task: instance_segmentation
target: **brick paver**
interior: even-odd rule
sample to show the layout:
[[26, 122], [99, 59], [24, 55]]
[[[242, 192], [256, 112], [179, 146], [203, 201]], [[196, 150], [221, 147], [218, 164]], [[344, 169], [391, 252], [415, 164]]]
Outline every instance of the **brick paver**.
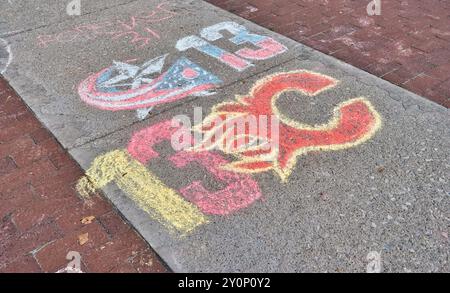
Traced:
[[[166, 268], [145, 241], [127, 224], [121, 218], [108, 201], [98, 195], [87, 201], [79, 198], [74, 188], [75, 183], [83, 174], [82, 170], [46, 129], [41, 124], [4, 80], [0, 79], [0, 272], [55, 272], [67, 266], [66, 254], [70, 251], [77, 251], [81, 254], [82, 270], [86, 272], [167, 272]], [[80, 246], [79, 236], [87, 233], [88, 241]], [[95, 217], [91, 223], [82, 223], [82, 218]]]
[[448, 108], [450, 107], [450, 0], [381, 0], [381, 16], [368, 16], [366, 8], [371, 0], [207, 0], [207, 1], [270, 29], [353, 65], [411, 91], [428, 98]]

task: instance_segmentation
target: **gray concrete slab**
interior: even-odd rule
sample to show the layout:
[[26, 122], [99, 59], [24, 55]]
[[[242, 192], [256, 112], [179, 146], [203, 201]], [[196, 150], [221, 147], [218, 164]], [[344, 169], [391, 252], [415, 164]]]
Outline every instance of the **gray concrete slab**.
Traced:
[[[26, 0], [5, 0], [0, 3], [1, 18], [0, 23], [0, 36], [17, 34], [26, 31], [32, 30], [52, 24], [60, 22], [69, 21], [77, 15], [70, 16], [67, 12], [67, 7], [73, 0], [48, 0], [44, 1]], [[88, 1], [80, 0], [80, 15], [95, 13], [109, 7], [122, 5], [134, 1], [126, 0], [104, 0]]]
[[[277, 40], [289, 49], [275, 58], [253, 62], [253, 66], [244, 71], [239, 72], [215, 59], [205, 55], [194, 49], [181, 52], [176, 49], [177, 41], [191, 35], [199, 35], [202, 29], [222, 22], [233, 21], [243, 23], [241, 19], [218, 9], [202, 1], [170, 1], [162, 6], [160, 1], [134, 1], [125, 5], [113, 6], [98, 13], [83, 15], [67, 21], [11, 36], [5, 39], [9, 44], [13, 57], [10, 65], [4, 75], [41, 120], [58, 138], [65, 147], [69, 148], [83, 144], [128, 126], [138, 121], [135, 111], [121, 111], [115, 112], [99, 110], [84, 103], [81, 99], [77, 89], [80, 83], [91, 75], [113, 65], [114, 60], [140, 65], [154, 58], [167, 54], [162, 72], [166, 71], [182, 57], [187, 58], [222, 81], [216, 85], [221, 87], [292, 59], [301, 54], [306, 49], [284, 37], [276, 36]], [[231, 37], [230, 33], [223, 39], [211, 43], [231, 52], [246, 46], [238, 46], [226, 40]], [[266, 35], [270, 32], [247, 22], [246, 27], [252, 32]], [[150, 113], [155, 114], [177, 103], [158, 106]], [[129, 32], [126, 34], [105, 35], [105, 29]], [[93, 25], [102, 26], [98, 23], [106, 25], [93, 33]], [[139, 39], [133, 43], [134, 37]]]
[[[193, 101], [156, 116], [151, 120], [136, 124], [130, 128], [70, 151], [85, 170], [89, 168], [96, 157], [112, 150], [126, 147], [133, 133], [180, 114], [192, 116], [194, 107], [201, 107], [206, 115], [213, 105], [222, 101], [231, 101], [235, 95], [245, 95], [256, 81], [276, 72], [288, 72], [296, 70], [308, 70], [327, 75], [339, 80], [338, 86], [314, 97], [289, 93], [279, 99], [278, 107], [281, 112], [297, 121], [312, 124], [325, 123], [336, 105], [350, 99], [363, 96], [370, 101], [382, 118], [382, 127], [368, 142], [349, 149], [325, 152], [315, 152], [299, 157], [287, 182], [282, 182], [274, 172], [269, 171], [251, 175], [260, 185], [263, 198], [246, 208], [228, 216], [208, 216], [210, 222], [198, 227], [190, 234], [184, 237], [172, 232], [145, 213], [114, 183], [108, 184], [104, 192], [173, 269], [181, 272], [365, 272], [369, 262], [366, 258], [373, 251], [381, 253], [382, 270], [386, 272], [427, 271], [448, 271], [448, 241], [449, 205], [448, 198], [450, 190], [448, 184], [449, 166], [448, 151], [450, 144], [448, 125], [450, 118], [446, 109], [335, 60], [314, 52], [309, 55], [248, 79], [242, 84], [235, 84], [225, 88], [213, 99]], [[179, 171], [166, 159], [175, 153], [167, 142], [154, 147], [162, 156], [147, 163], [147, 168], [173, 190], [179, 190], [191, 182], [200, 180], [211, 190], [217, 190], [220, 183], [195, 163]]]
[[[115, 38], [103, 33], [80, 37], [80, 33], [70, 34], [76, 25], [128, 21], [145, 7], [158, 7], [159, 1], [133, 1], [119, 6], [106, 6], [100, 11], [9, 36], [6, 40], [14, 58], [4, 74], [44, 124], [49, 128], [87, 172], [91, 185], [82, 178], [79, 187], [84, 191], [96, 184], [171, 267], [177, 272], [364, 272], [375, 254], [381, 254], [380, 264], [384, 272], [408, 272], [449, 271], [449, 176], [450, 118], [448, 110], [350, 66], [249, 23], [200, 1], [173, 1], [168, 11], [177, 13], [176, 17], [151, 23], [151, 29], [160, 36], [139, 49], [129, 38]], [[217, 168], [225, 159], [233, 163], [237, 158], [216, 150], [181, 168], [168, 160], [177, 154], [168, 141], [156, 143], [153, 148], [159, 155], [149, 151], [149, 140], [160, 140], [165, 128], [160, 123], [182, 114], [192, 118], [194, 107], [201, 107], [206, 117], [219, 102], [234, 100], [236, 95], [246, 95], [257, 82], [264, 80], [261, 84], [273, 82], [264, 92], [291, 86], [302, 87], [304, 92], [285, 91], [270, 109], [283, 117], [284, 129], [295, 128], [283, 138], [283, 150], [287, 151], [294, 142], [314, 141], [316, 148], [293, 161], [289, 176], [271, 169], [244, 175], [238, 172], [218, 173]], [[183, 55], [223, 81], [214, 96], [190, 97], [165, 105], [158, 105], [144, 121], [137, 119], [135, 111], [110, 112], [90, 106], [80, 100], [77, 88], [88, 76], [110, 66], [115, 61], [139, 64], [169, 52], [164, 71]], [[240, 73], [210, 57], [193, 50], [180, 53], [175, 48], [177, 40], [216, 23], [231, 20], [244, 25], [251, 31], [270, 36], [290, 49], [286, 52], [266, 61], [254, 61], [254, 66]], [[349, 129], [338, 132], [319, 143], [312, 132], [299, 133], [299, 123], [317, 125], [329, 122], [337, 105], [359, 105], [360, 108], [349, 108]], [[365, 121], [375, 133], [359, 144], [354, 137], [347, 142], [341, 141]], [[292, 78], [277, 82], [273, 74], [290, 72], [306, 70], [331, 77], [304, 75], [305, 82]], [[241, 198], [226, 205], [214, 206], [219, 200], [206, 201], [216, 192], [226, 190], [227, 183], [239, 185], [220, 195]], [[134, 134], [153, 126], [152, 130], [134, 149], [134, 159], [126, 149]], [[249, 196], [262, 196], [246, 207], [225, 215], [209, 215], [238, 207], [249, 200]], [[237, 47], [226, 40], [216, 40], [211, 43], [233, 53]], [[313, 96], [304, 93], [326, 87], [326, 82], [336, 82], [336, 86]], [[181, 195], [198, 189], [200, 182], [204, 187], [203, 193], [184, 200]], [[48, 45], [37, 46], [38, 35], [50, 36]], [[192, 158], [192, 153], [183, 153], [177, 162]], [[143, 154], [153, 158], [147, 162], [136, 163]], [[341, 140], [338, 146], [326, 147], [334, 140]], [[54, 41], [54, 34], [60, 35], [61, 41]], [[129, 75], [135, 68], [128, 65]], [[193, 71], [186, 71], [188, 78]]]

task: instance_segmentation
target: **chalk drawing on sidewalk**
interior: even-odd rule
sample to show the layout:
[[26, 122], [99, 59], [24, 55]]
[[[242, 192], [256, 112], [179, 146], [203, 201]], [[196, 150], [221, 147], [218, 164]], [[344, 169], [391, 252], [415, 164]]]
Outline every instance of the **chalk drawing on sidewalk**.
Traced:
[[80, 24], [68, 30], [53, 34], [37, 35], [37, 45], [41, 48], [45, 48], [55, 44], [73, 43], [79, 41], [94, 40], [100, 38], [107, 38], [114, 41], [119, 40], [129, 40], [130, 43], [138, 48], [142, 48], [148, 45], [153, 41], [161, 39], [160, 34], [151, 25], [168, 20], [179, 14], [167, 8], [167, 2], [164, 2], [150, 9], [143, 9], [143, 12], [139, 14], [120, 19], [106, 20], [102, 22]]
[[[284, 93], [292, 91], [309, 96], [314, 96], [337, 85], [337, 80], [321, 74], [302, 70], [293, 72], [279, 73], [266, 77], [258, 81], [247, 96], [237, 97], [237, 102], [227, 102], [216, 105], [209, 116], [200, 124], [193, 128], [202, 133], [204, 139], [195, 145], [192, 151], [203, 151], [217, 149], [237, 156], [240, 161], [233, 162], [223, 167], [227, 170], [243, 173], [257, 173], [270, 170], [275, 171], [283, 181], [287, 181], [297, 163], [298, 157], [313, 151], [334, 151], [354, 147], [370, 139], [381, 126], [381, 118], [369, 101], [364, 98], [352, 99], [341, 103], [335, 107], [332, 118], [326, 123], [322, 125], [309, 125], [297, 122], [284, 115], [276, 106], [277, 99]], [[232, 121], [247, 116], [257, 117], [264, 116], [268, 117], [276, 115], [279, 121], [278, 145], [274, 147], [248, 150], [244, 148], [228, 148], [226, 142], [234, 137], [234, 141], [238, 141], [238, 136], [249, 136], [248, 129], [244, 129], [244, 133], [238, 133], [239, 129], [227, 126], [227, 131], [216, 131], [227, 125], [239, 125]], [[271, 141], [271, 126], [269, 125], [260, 140]]]
[[262, 36], [248, 31], [246, 27], [235, 22], [230, 21], [228, 22], [223, 22], [206, 28], [201, 31], [201, 36], [210, 41], [216, 41], [223, 38], [221, 31], [227, 31], [235, 36], [229, 40], [236, 45], [242, 45], [248, 43], [253, 45], [260, 49], [256, 50], [248, 48], [244, 48], [237, 51], [236, 54], [246, 59], [259, 60], [264, 60], [272, 58], [287, 51], [287, 47], [274, 40], [273, 38], [266, 36]]
[[126, 150], [115, 150], [96, 158], [84, 177], [78, 182], [77, 187], [78, 192], [85, 196], [98, 189], [105, 187], [108, 183], [113, 182], [128, 196], [132, 199], [137, 206], [148, 214], [152, 219], [156, 220], [171, 230], [176, 230], [183, 234], [188, 233], [198, 226], [207, 222], [206, 217], [192, 204], [186, 201], [173, 190], [169, 188], [142, 164], [130, 156]]
[[146, 62], [140, 66], [119, 62], [114, 62], [114, 65], [90, 76], [79, 84], [78, 91], [80, 96], [83, 101], [91, 105], [104, 110], [116, 111], [123, 110], [138, 110], [138, 117], [144, 119], [153, 107], [161, 104], [173, 102], [184, 98], [188, 96], [206, 96], [214, 94], [213, 89], [219, 85], [222, 81], [196, 64], [186, 58], [182, 57], [177, 61], [165, 72], [161, 74], [167, 54], [153, 59]]
[[[193, 163], [199, 164], [216, 179], [227, 187], [223, 189], [215, 192], [210, 192], [204, 187], [200, 181], [193, 182], [188, 186], [184, 187], [179, 190], [183, 197], [194, 203], [201, 209], [203, 213], [213, 215], [226, 215], [237, 211], [246, 207], [261, 197], [258, 185], [248, 174], [237, 174], [220, 168], [230, 163], [217, 153], [201, 152], [196, 153], [183, 151], [178, 152], [169, 159], [173, 165], [180, 169], [185, 169], [189, 165]], [[189, 143], [194, 140], [189, 129], [178, 126], [174, 127], [171, 120], [148, 127], [134, 134], [128, 146], [128, 152], [136, 159], [143, 164], [149, 163], [152, 159], [159, 156], [151, 147], [163, 141], [172, 141], [174, 133], [184, 132], [183, 139], [189, 140], [184, 143]]]
[[[264, 60], [272, 58], [289, 50], [283, 45], [272, 38], [267, 36], [262, 36], [254, 33], [250, 33], [245, 26], [229, 21], [216, 24], [203, 29], [200, 37], [194, 35], [185, 37], [177, 42], [176, 47], [179, 51], [185, 51], [192, 48], [197, 50], [224, 63], [238, 71], [243, 71], [254, 65], [247, 60]], [[260, 49], [255, 50], [250, 48], [244, 48], [237, 51], [233, 54], [208, 42], [216, 41], [224, 38], [220, 31], [227, 31], [235, 36], [228, 40], [237, 45], [242, 45], [248, 43], [253, 45]]]
[[[113, 111], [126, 110], [137, 110], [137, 115], [140, 119], [144, 119], [154, 106], [175, 101], [190, 96], [206, 96], [214, 94], [212, 90], [222, 83], [220, 79], [185, 57], [181, 57], [165, 72], [161, 74], [167, 54], [148, 61], [140, 66], [114, 61], [114, 65], [91, 75], [79, 84], [78, 91], [81, 99], [87, 103], [100, 109]], [[269, 37], [263, 36], [251, 33], [243, 26], [233, 22], [224, 22], [202, 29], [202, 35], [211, 40], [217, 40], [223, 37], [220, 31], [227, 30], [236, 36], [229, 40], [238, 45], [250, 43], [260, 48], [256, 50], [245, 48], [241, 49], [236, 52], [240, 57], [213, 45], [198, 36], [189, 36], [177, 41], [176, 48], [181, 51], [185, 51], [194, 48], [230, 66], [238, 71], [242, 71], [254, 65], [241, 57], [254, 60], [264, 60], [285, 52], [288, 48]]]
[[10, 64], [12, 59], [12, 53], [10, 47], [10, 46], [6, 40], [0, 38], [0, 74], [2, 74], [6, 72], [6, 70]]
[[[332, 118], [324, 125], [307, 125], [288, 118], [277, 108], [276, 101], [283, 93], [294, 92], [313, 97], [336, 86], [338, 81], [328, 76], [304, 70], [290, 72], [273, 74], [262, 79], [255, 84], [248, 95], [237, 97], [237, 101], [223, 103], [216, 105], [202, 123], [191, 129], [178, 120], [168, 120], [154, 124], [133, 134], [126, 149], [115, 150], [96, 158], [84, 177], [79, 180], [76, 188], [81, 195], [87, 196], [113, 182], [141, 209], [152, 218], [179, 235], [187, 235], [208, 222], [210, 216], [226, 216], [247, 208], [262, 197], [259, 186], [250, 173], [256, 173], [272, 170], [285, 182], [291, 174], [299, 157], [313, 151], [332, 151], [354, 147], [370, 139], [381, 126], [381, 118], [369, 101], [364, 98], [351, 99], [338, 104], [334, 109]], [[230, 152], [223, 142], [225, 137], [249, 136], [245, 127], [243, 133], [236, 133], [234, 129], [229, 129], [220, 136], [211, 140], [211, 135], [225, 123], [234, 124], [230, 120], [247, 115], [260, 116], [276, 116], [279, 143], [273, 149], [254, 149], [243, 151]], [[161, 155], [153, 147], [165, 141], [171, 141], [173, 147], [175, 138], [179, 144], [193, 147], [182, 148], [168, 159], [172, 167], [181, 170], [190, 169], [192, 163], [202, 167], [203, 172], [208, 172], [220, 183], [222, 190], [210, 191], [198, 180], [176, 190], [168, 186], [151, 171], [152, 161]], [[145, 66], [137, 68], [125, 66], [124, 75], [112, 80], [110, 75], [99, 80], [106, 89], [112, 86], [113, 94], [130, 75], [138, 85], [149, 82], [144, 77], [136, 78], [140, 71], [146, 71], [147, 67], [157, 66], [162, 60], [157, 58]], [[272, 137], [271, 121], [266, 121], [267, 130], [257, 134], [265, 133], [262, 141], [270, 141]], [[212, 152], [216, 148], [237, 158], [234, 162], [226, 159], [217, 152]], [[204, 133], [199, 143], [194, 139], [196, 132]], [[107, 70], [95, 77], [96, 81], [107, 72]]]
[[178, 41], [176, 47], [180, 51], [185, 51], [191, 48], [197, 49], [199, 51], [218, 60], [223, 63], [239, 71], [243, 71], [252, 66], [253, 64], [223, 49], [213, 45], [201, 38], [197, 36], [188, 36]]
[[217, 180], [226, 186], [221, 190], [212, 192], [207, 190], [198, 180], [176, 191], [168, 187], [145, 166], [160, 155], [152, 147], [157, 144], [171, 139], [174, 133], [181, 130], [189, 134], [189, 140], [193, 139], [190, 135], [190, 129], [182, 129], [172, 126], [172, 121], [168, 120], [151, 126], [134, 134], [126, 150], [115, 150], [96, 158], [84, 177], [78, 181], [77, 189], [80, 194], [87, 196], [111, 182], [115, 182], [119, 188], [153, 219], [159, 222], [170, 230], [186, 235], [202, 225], [208, 223], [208, 215], [214, 215], [225, 216], [247, 207], [262, 196], [258, 184], [248, 174], [239, 174], [224, 170], [220, 167], [229, 163], [220, 155], [207, 152], [194, 153], [190, 152], [179, 152], [169, 158], [172, 165], [179, 169], [183, 169], [194, 162], [199, 164]]
[[[225, 187], [216, 191], [208, 191], [200, 181], [196, 181], [176, 191], [167, 186], [146, 167], [152, 159], [159, 156], [152, 148], [155, 144], [172, 139], [175, 133], [181, 131], [188, 134], [190, 144], [193, 140], [191, 129], [181, 126], [173, 127], [171, 119], [149, 127], [134, 134], [126, 150], [115, 150], [96, 158], [84, 177], [79, 180], [77, 187], [79, 193], [86, 196], [113, 182], [143, 210], [153, 219], [158, 221], [170, 230], [185, 236], [209, 221], [207, 215], [225, 216], [245, 208], [261, 198], [260, 185], [249, 175], [222, 168], [231, 163], [219, 154], [206, 151], [202, 152], [178, 152], [170, 158], [171, 164], [179, 169], [186, 169], [193, 163], [199, 164]], [[98, 108], [111, 111], [126, 110], [137, 110], [139, 118], [143, 119], [154, 106], [175, 101], [190, 96], [205, 96], [214, 94], [213, 90], [223, 81], [205, 70], [185, 57], [181, 57], [165, 72], [161, 74], [167, 54], [148, 61], [140, 66], [119, 62], [90, 76], [80, 83], [78, 90], [81, 99], [87, 103]], [[248, 48], [241, 49], [237, 53], [248, 59], [262, 60], [274, 57], [288, 49], [270, 38], [248, 33], [244, 27], [230, 23], [224, 23], [209, 28], [204, 35], [211, 39], [224, 29], [235, 33], [234, 44], [252, 43], [261, 49], [255, 51]], [[190, 48], [195, 48], [239, 70], [244, 70], [252, 64], [238, 56], [221, 49], [198, 37], [191, 36], [177, 42], [177, 49], [184, 51]]]

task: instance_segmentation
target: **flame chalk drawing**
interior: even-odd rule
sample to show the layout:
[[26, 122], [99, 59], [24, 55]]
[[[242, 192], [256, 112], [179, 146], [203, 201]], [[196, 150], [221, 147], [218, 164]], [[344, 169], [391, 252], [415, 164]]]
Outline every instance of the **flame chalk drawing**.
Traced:
[[[369, 101], [364, 98], [351, 99], [341, 103], [335, 107], [333, 117], [325, 124], [312, 126], [293, 121], [280, 112], [276, 105], [277, 99], [284, 93], [292, 91], [309, 96], [314, 96], [337, 85], [338, 81], [328, 76], [303, 70], [271, 75], [257, 82], [247, 96], [238, 97], [237, 102], [226, 102], [215, 106], [210, 115], [205, 118], [201, 124], [194, 127], [194, 133], [180, 121], [167, 120], [148, 127], [133, 134], [126, 150], [116, 150], [96, 158], [84, 177], [79, 180], [77, 186], [79, 193], [85, 196], [113, 182], [153, 219], [159, 222], [170, 230], [186, 236], [200, 226], [209, 222], [208, 215], [226, 216], [248, 207], [262, 197], [258, 183], [248, 174], [272, 170], [286, 182], [294, 167], [298, 157], [312, 151], [325, 151], [338, 150], [353, 147], [370, 139], [381, 126], [381, 118]], [[177, 191], [169, 187], [151, 172], [152, 160], [161, 156], [155, 151], [154, 146], [165, 141], [177, 141], [183, 145], [190, 146], [194, 143], [195, 131], [203, 133], [203, 138], [190, 149], [177, 152], [168, 159], [175, 168], [182, 170], [189, 168], [192, 163], [197, 163], [226, 187], [216, 191], [208, 191], [200, 181], [194, 181]], [[259, 116], [276, 116], [279, 144], [272, 145], [269, 150], [256, 148], [251, 150], [230, 152], [224, 145], [224, 139], [228, 137], [235, 141], [237, 136], [249, 136], [247, 127], [240, 133], [235, 131], [240, 129], [228, 129], [219, 137], [211, 139], [211, 133], [231, 120], [248, 115]], [[235, 155], [240, 160], [233, 162], [228, 161], [218, 153], [210, 151], [215, 147], [227, 154]], [[263, 134], [262, 140], [269, 142], [273, 137], [272, 120]]]
[[[182, 188], [177, 192], [168, 187], [149, 170], [144, 166], [160, 155], [152, 147], [156, 144], [164, 141], [171, 140], [173, 134], [180, 131], [180, 127], [173, 127], [170, 120], [151, 126], [134, 134], [126, 150], [117, 150], [98, 157], [86, 173], [86, 176], [79, 180], [77, 187], [80, 194], [87, 196], [96, 190], [105, 186], [110, 182], [114, 181], [122, 191], [130, 197], [140, 208], [148, 213], [150, 217], [158, 221], [171, 230], [177, 231], [184, 235], [190, 233], [197, 227], [208, 222], [207, 215], [227, 215], [247, 207], [262, 196], [258, 184], [248, 174], [239, 174], [221, 169], [221, 166], [230, 163], [220, 155], [207, 152], [178, 152], [169, 159], [176, 168], [183, 169], [189, 164], [194, 162], [198, 163], [214, 176], [218, 181], [227, 186], [221, 190], [213, 192], [207, 191], [200, 182], [196, 181], [187, 186]], [[190, 134], [189, 128], [182, 131]]]
[[[206, 96], [214, 93], [210, 91], [223, 81], [184, 57], [180, 58], [169, 70], [161, 74], [165, 59], [167, 54], [149, 61], [140, 66], [119, 62], [114, 62], [114, 65], [90, 76], [79, 84], [78, 92], [82, 100], [91, 105], [101, 109], [114, 111], [123, 110], [139, 110], [138, 116], [143, 119], [154, 106], [175, 101], [190, 96]], [[160, 75], [155, 78], [151, 78], [155, 73]]]
[[[126, 149], [115, 150], [96, 158], [84, 177], [79, 180], [77, 186], [79, 193], [85, 196], [113, 182], [143, 210], [171, 231], [186, 235], [208, 222], [211, 215], [226, 216], [248, 207], [262, 197], [259, 185], [250, 174], [273, 170], [285, 183], [291, 174], [299, 157], [313, 151], [331, 151], [354, 147], [370, 139], [381, 126], [381, 118], [369, 101], [364, 98], [351, 99], [341, 103], [334, 108], [333, 117], [324, 125], [308, 125], [291, 120], [277, 108], [276, 101], [283, 93], [294, 92], [313, 97], [336, 86], [338, 81], [328, 76], [303, 70], [290, 72], [273, 74], [258, 81], [247, 96], [236, 97], [237, 101], [222, 103], [215, 106], [203, 122], [193, 128], [184, 126], [181, 121], [175, 126], [171, 120], [161, 122], [134, 133]], [[137, 110], [139, 118], [143, 119], [154, 106], [172, 102], [191, 96], [205, 96], [213, 94], [222, 80], [185, 57], [180, 57], [167, 71], [162, 72], [167, 54], [145, 62], [141, 66], [119, 62], [90, 76], [80, 83], [78, 90], [81, 99], [92, 106], [109, 111]], [[245, 27], [234, 22], [223, 22], [203, 29], [199, 36], [189, 36], [179, 40], [175, 47], [180, 51], [195, 49], [239, 71], [247, 70], [255, 60], [266, 60], [288, 51], [287, 47], [269, 37], [251, 33]], [[189, 147], [179, 150], [168, 159], [173, 167], [182, 170], [189, 169], [195, 162], [224, 186], [221, 190], [213, 191], [207, 190], [201, 181], [195, 181], [174, 191], [151, 171], [152, 161], [160, 156], [153, 146], [171, 140], [174, 147], [174, 136], [178, 143], [181, 137]], [[257, 48], [243, 47], [231, 53], [210, 43], [224, 38], [223, 30], [234, 35], [228, 40], [235, 45], [250, 45]], [[256, 119], [257, 131], [251, 133], [251, 127], [239, 127], [235, 120], [253, 117], [266, 117], [267, 119]], [[255, 138], [264, 143], [250, 148], [240, 148], [239, 143], [246, 144]], [[236, 161], [228, 161], [219, 153], [211, 150], [220, 150], [223, 154], [235, 156]], [[216, 130], [233, 125], [221, 132]], [[238, 146], [229, 147], [229, 141]], [[196, 134], [201, 134], [199, 141]]]
[[[324, 151], [339, 150], [356, 146], [370, 139], [381, 126], [381, 118], [369, 101], [364, 98], [351, 99], [340, 104], [335, 108], [333, 118], [326, 124], [313, 126], [297, 122], [292, 120], [279, 111], [276, 105], [276, 101], [283, 93], [292, 91], [312, 96], [336, 86], [337, 81], [331, 77], [308, 71], [297, 71], [275, 74], [262, 79], [253, 87], [248, 96], [238, 97], [236, 102], [228, 102], [219, 104], [214, 107], [211, 114], [200, 124], [193, 128], [203, 134], [204, 139], [193, 147], [192, 151], [204, 151], [218, 148], [224, 152], [236, 155], [240, 160], [229, 164], [224, 167], [226, 170], [244, 173], [256, 173], [274, 169], [283, 181], [287, 180], [296, 164], [298, 157], [312, 151]], [[225, 126], [238, 125], [232, 121], [247, 116], [261, 117], [260, 116], [272, 117], [274, 114], [279, 120], [278, 136], [279, 142], [270, 148], [248, 149], [238, 147], [228, 148], [226, 141], [239, 142], [238, 136], [252, 136], [244, 127], [244, 133], [238, 133], [234, 127], [227, 127], [225, 132], [216, 130]], [[272, 126], [268, 125], [265, 137], [259, 138], [263, 141], [270, 141]], [[214, 136], [219, 133], [218, 137]]]
[[6, 41], [0, 38], [0, 74], [2, 74], [6, 72], [6, 70], [10, 64], [12, 59], [12, 55], [11, 51], [10, 46]]

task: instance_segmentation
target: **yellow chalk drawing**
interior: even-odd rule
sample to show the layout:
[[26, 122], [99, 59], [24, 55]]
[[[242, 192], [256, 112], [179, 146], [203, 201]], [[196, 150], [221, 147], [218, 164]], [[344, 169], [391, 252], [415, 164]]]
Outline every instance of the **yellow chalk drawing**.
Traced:
[[143, 210], [150, 215], [150, 217], [158, 221], [171, 230], [175, 230], [184, 235], [189, 233], [199, 226], [208, 222], [207, 218], [202, 214], [196, 206], [183, 199], [177, 192], [169, 188], [162, 182], [143, 165], [129, 155], [126, 150], [116, 150], [96, 158], [84, 177], [79, 180], [77, 186], [78, 191], [82, 196], [87, 196], [96, 190], [104, 187], [111, 182], [115, 182], [120, 189], [124, 192]]

